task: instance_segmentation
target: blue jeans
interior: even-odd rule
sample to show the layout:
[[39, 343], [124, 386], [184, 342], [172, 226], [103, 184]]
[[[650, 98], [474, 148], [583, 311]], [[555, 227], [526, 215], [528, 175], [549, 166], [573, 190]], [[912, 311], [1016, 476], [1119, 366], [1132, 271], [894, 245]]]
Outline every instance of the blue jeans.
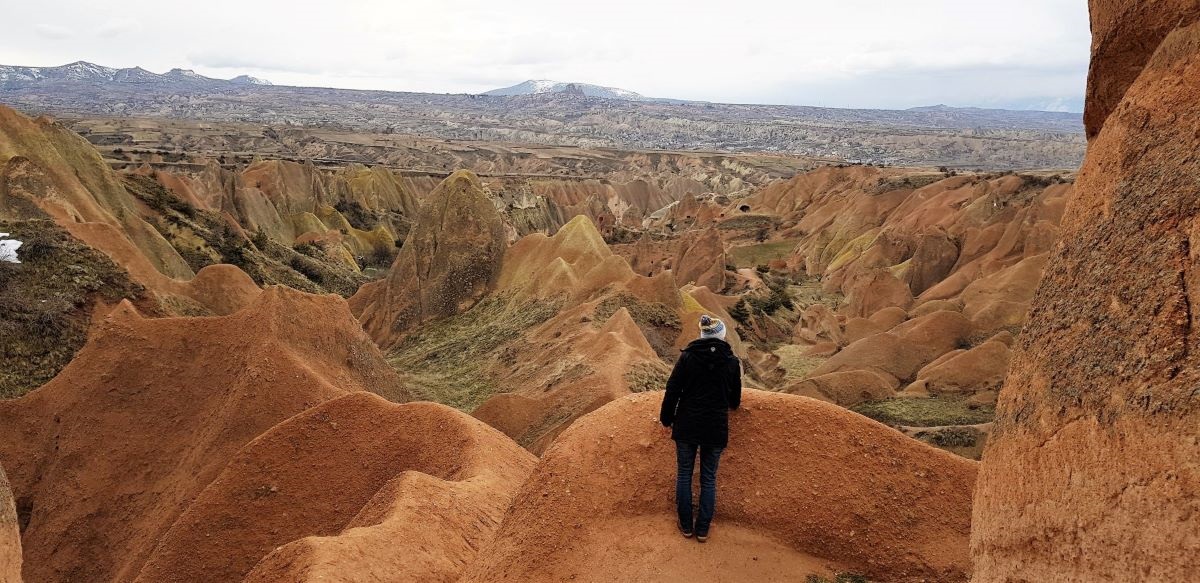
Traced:
[[700, 481], [699, 515], [695, 522], [695, 530], [698, 535], [707, 535], [715, 511], [716, 493], [716, 478], [722, 449], [680, 442], [676, 442], [677, 450], [677, 469], [676, 500], [680, 526], [686, 530], [693, 525], [692, 476], [698, 448], [701, 460]]

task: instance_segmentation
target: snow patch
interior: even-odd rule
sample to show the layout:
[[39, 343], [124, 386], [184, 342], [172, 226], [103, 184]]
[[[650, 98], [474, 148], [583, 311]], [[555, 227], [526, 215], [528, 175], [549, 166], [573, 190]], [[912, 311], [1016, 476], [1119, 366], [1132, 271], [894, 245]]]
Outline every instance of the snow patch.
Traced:
[[20, 263], [17, 252], [17, 249], [23, 244], [21, 241], [13, 239], [4, 239], [10, 235], [7, 233], [0, 233], [0, 262]]

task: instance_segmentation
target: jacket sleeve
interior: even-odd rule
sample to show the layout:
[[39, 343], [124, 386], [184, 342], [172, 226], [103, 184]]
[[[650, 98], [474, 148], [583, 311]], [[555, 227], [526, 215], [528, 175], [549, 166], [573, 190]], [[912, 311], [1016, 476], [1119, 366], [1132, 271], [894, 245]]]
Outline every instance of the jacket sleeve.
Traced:
[[732, 377], [729, 382], [727, 400], [730, 409], [735, 410], [739, 408], [740, 404], [742, 389], [740, 360], [736, 357], [734, 357], [730, 367], [730, 373]]
[[674, 422], [677, 407], [682, 394], [684, 382], [684, 362], [687, 357], [687, 353], [681, 353], [668, 380], [666, 390], [660, 411], [660, 422], [665, 426], [670, 426]]

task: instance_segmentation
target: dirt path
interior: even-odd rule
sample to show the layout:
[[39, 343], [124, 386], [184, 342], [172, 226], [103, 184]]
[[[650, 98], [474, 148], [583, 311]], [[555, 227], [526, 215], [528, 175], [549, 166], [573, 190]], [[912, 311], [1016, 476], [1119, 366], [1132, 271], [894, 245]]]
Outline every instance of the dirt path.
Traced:
[[621, 572], [626, 582], [703, 581], [715, 583], [753, 581], [765, 583], [803, 581], [808, 574], [830, 576], [839, 569], [825, 560], [802, 553], [752, 530], [734, 525], [713, 523], [710, 540], [703, 544], [681, 537], [675, 529], [673, 516], [664, 513], [623, 520], [611, 520], [586, 526], [570, 549], [561, 553], [560, 572], [547, 575], [547, 580], [557, 580], [609, 582], [613, 572]]

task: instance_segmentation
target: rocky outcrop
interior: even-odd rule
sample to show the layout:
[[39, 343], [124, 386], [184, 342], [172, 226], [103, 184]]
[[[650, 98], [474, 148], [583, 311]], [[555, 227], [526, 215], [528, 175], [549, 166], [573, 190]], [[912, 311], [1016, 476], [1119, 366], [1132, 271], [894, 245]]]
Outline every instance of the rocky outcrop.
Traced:
[[680, 331], [681, 296], [669, 272], [652, 278], [635, 274], [625, 260], [610, 251], [592, 221], [579, 215], [551, 237], [539, 234], [527, 236], [507, 250], [494, 294], [519, 306], [531, 302], [556, 306], [551, 318], [524, 332], [523, 341], [512, 348], [520, 353], [493, 364], [491, 376], [500, 379], [504, 392], [489, 398], [473, 414], [538, 453], [575, 419], [634, 390], [651, 390], [661, 388], [669, 371], [658, 355], [675, 353], [671, 345]]
[[0, 466], [0, 581], [7, 583], [20, 583], [22, 579], [21, 573], [22, 555], [22, 549], [19, 525], [19, 518], [17, 514], [14, 497], [4, 470]]
[[29, 519], [23, 533], [25, 578], [31, 581], [131, 580], [190, 502], [214, 481], [240, 449], [281, 421], [321, 403], [355, 391], [376, 391], [398, 401], [408, 398], [396, 376], [340, 298], [273, 287], [263, 291], [251, 305], [229, 316], [190, 318], [145, 318], [124, 302], [94, 329], [88, 341], [67, 367], [50, 382], [19, 399], [0, 401], [0, 460]]
[[147, 288], [165, 303], [168, 313], [173, 303], [184, 302], [203, 312], [225, 314], [244, 306], [259, 290], [245, 273], [217, 269], [200, 278], [178, 252], [144, 217], [144, 205], [135, 199], [89, 143], [59, 124], [46, 118], [31, 119], [0, 105], [0, 219], [26, 220], [50, 218], [77, 240], [105, 254], [137, 283]]
[[[792, 272], [793, 279], [819, 277], [824, 299], [810, 293], [799, 301], [803, 308], [784, 337], [800, 347], [808, 361], [789, 361], [812, 382], [790, 382], [787, 390], [846, 404], [904, 396], [947, 396], [945, 401], [922, 400], [895, 406], [915, 415], [906, 425], [929, 422], [932, 418], [915, 412], [922, 407], [939, 408], [948, 403], [965, 403], [971, 412], [984, 407], [982, 416], [957, 412], [941, 417], [942, 424], [953, 425], [961, 418], [987, 419], [1010, 354], [1006, 347], [981, 344], [998, 334], [1019, 334], [1048, 254], [1059, 236], [1059, 222], [1072, 186], [1069, 177], [1044, 174], [972, 174], [956, 176], [909, 170], [854, 167], [820, 169], [765, 188], [741, 202], [748, 216], [773, 217], [780, 226], [777, 232], [765, 232], [769, 240], [748, 256], [770, 250], [771, 245], [793, 250], [786, 264], [771, 269]], [[903, 330], [928, 329], [922, 340], [908, 340]], [[863, 381], [857, 391], [848, 379]]]
[[1130, 2], [1126, 0], [1090, 0], [1090, 21], [1092, 36], [1092, 57], [1090, 62], [1084, 120], [1088, 139], [1093, 138], [1099, 133], [1110, 114], [1115, 110], [1165, 37], [1181, 26], [1195, 21], [1200, 15], [1200, 6], [1193, 0], [1170, 0], [1152, 3]]
[[431, 403], [394, 404], [370, 393], [354, 392], [303, 412], [268, 430], [236, 454], [215, 480], [196, 497], [165, 534], [135, 580], [141, 582], [183, 580], [196, 582], [253, 581], [359, 581], [376, 579], [423, 581], [453, 580], [479, 547], [488, 542], [516, 490], [532, 468], [534, 457], [495, 430], [451, 408]]
[[955, 350], [948, 352], [924, 367], [916, 375], [916, 380], [904, 390], [909, 393], [940, 395], [969, 395], [990, 391], [995, 392], [1000, 388], [1006, 372], [1010, 357], [1009, 345], [1002, 340], [993, 339], [966, 350]]
[[885, 332], [871, 335], [850, 344], [811, 372], [810, 376], [817, 377], [830, 373], [855, 370], [870, 371], [882, 376], [894, 387], [914, 379], [920, 369], [940, 356], [963, 346], [971, 332], [970, 322], [959, 313], [948, 311], [941, 311], [910, 320]]
[[474, 174], [462, 170], [450, 176], [429, 195], [386, 279], [365, 285], [350, 300], [351, 307], [371, 336], [383, 347], [393, 346], [419, 324], [465, 311], [486, 294], [497, 273], [506, 248], [506, 240], [503, 223], [499, 214]]
[[897, 387], [893, 377], [868, 370], [850, 370], [827, 373], [803, 379], [784, 387], [783, 392], [823, 400], [847, 407], [863, 402], [885, 398], [892, 395]]
[[[970, 568], [968, 554], [969, 518], [976, 463], [927, 446], [840, 407], [805, 398], [746, 389], [741, 409], [732, 415], [730, 446], [721, 461], [717, 516], [709, 547], [695, 553], [695, 542], [670, 533], [676, 520], [671, 503], [675, 475], [664, 468], [674, 456], [672, 443], [655, 423], [662, 393], [634, 395], [618, 400], [576, 422], [544, 453], [530, 478], [523, 484], [494, 541], [467, 571], [463, 581], [512, 581], [745, 580], [794, 580], [808, 574], [829, 574], [831, 570], [856, 572], [878, 581], [966, 581]], [[763, 439], [788, 447], [759, 447]], [[652, 554], [634, 552], [638, 548], [655, 548]], [[600, 547], [616, 552], [596, 553]]]
[[1196, 121], [1200, 116], [1200, 7], [1193, 1], [1148, 2], [1091, 1], [1094, 40], [1088, 107], [1089, 149], [1062, 227], [1062, 242], [1050, 255], [1000, 397], [995, 428], [983, 457], [974, 510], [972, 545], [976, 582], [1029, 581], [1171, 581], [1192, 579], [1200, 568], [1200, 530], [1195, 527], [1200, 511], [1200, 405], [1195, 388], [1200, 382], [1200, 356], [1194, 348], [1198, 281], [1194, 244], [1200, 213], [1194, 178], [1200, 171]]
[[690, 233], [682, 238], [678, 244], [676, 255], [671, 265], [676, 280], [680, 285], [692, 284], [710, 289], [718, 293], [722, 292], [726, 285], [726, 256], [724, 243], [719, 230], [715, 228], [709, 228], [703, 231]]

